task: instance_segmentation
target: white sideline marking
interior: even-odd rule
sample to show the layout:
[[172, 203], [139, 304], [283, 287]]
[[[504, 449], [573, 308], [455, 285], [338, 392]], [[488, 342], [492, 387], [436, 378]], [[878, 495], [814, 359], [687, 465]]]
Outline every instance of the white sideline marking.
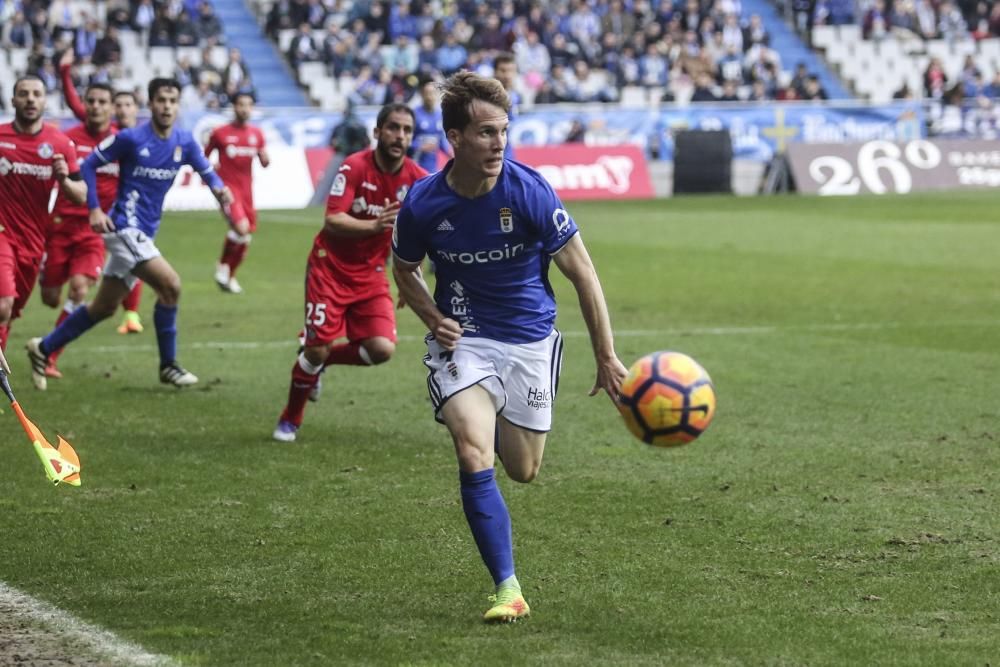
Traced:
[[[836, 323], [795, 325], [785, 327], [773, 326], [700, 327], [684, 329], [643, 330], [616, 330], [614, 334], [616, 338], [670, 337], [702, 335], [713, 336], [764, 335], [786, 332], [827, 332], [948, 327], [989, 327], [1000, 326], [1000, 321], [994, 320], [978, 321], [943, 321], [919, 323], [893, 322], [840, 324]], [[298, 341], [293, 335], [285, 339], [272, 341], [215, 341], [191, 343], [182, 347], [193, 349], [234, 350], [272, 349], [298, 347]], [[99, 353], [148, 352], [158, 349], [154, 344], [122, 344], [92, 347], [89, 351]], [[581, 338], [589, 336], [586, 331], [561, 331], [563, 336], [569, 338]], [[398, 341], [418, 342], [423, 340], [425, 336], [400, 335]]]
[[[169, 657], [148, 653], [139, 646], [124, 640], [110, 632], [85, 622], [47, 603], [32, 597], [0, 582], [0, 613], [6, 618], [22, 620], [39, 627], [44, 645], [45, 636], [54, 637], [62, 643], [79, 646], [94, 652], [94, 657], [102, 664], [169, 667], [178, 664]], [[53, 647], [53, 652], [64, 652], [68, 649]], [[84, 661], [91, 656], [79, 656], [73, 656]]]

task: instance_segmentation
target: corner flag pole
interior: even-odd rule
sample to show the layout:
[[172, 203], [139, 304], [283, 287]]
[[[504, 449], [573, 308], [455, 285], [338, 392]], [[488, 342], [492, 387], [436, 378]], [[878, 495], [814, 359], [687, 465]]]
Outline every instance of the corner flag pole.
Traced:
[[11, 370], [1, 348], [0, 350], [0, 387], [6, 395], [25, 432], [44, 468], [47, 478], [55, 485], [63, 483], [75, 486], [81, 486], [80, 471], [81, 467], [78, 455], [72, 446], [60, 436], [58, 436], [58, 447], [53, 447], [33, 422], [27, 418], [12, 391], [8, 378]]

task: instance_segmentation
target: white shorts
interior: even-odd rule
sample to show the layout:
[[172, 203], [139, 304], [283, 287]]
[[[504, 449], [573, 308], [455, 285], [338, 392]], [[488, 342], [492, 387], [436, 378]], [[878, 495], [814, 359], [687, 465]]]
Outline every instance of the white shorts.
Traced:
[[429, 370], [427, 379], [428, 389], [437, 421], [443, 422], [440, 413], [443, 406], [452, 396], [478, 383], [490, 394], [497, 412], [513, 424], [536, 432], [548, 432], [551, 427], [553, 405], [558, 386], [563, 344], [560, 333], [554, 329], [546, 339], [528, 344], [508, 344], [485, 338], [462, 337], [453, 353], [444, 351], [432, 335], [426, 337], [428, 352], [423, 361]]
[[138, 279], [132, 272], [137, 265], [161, 255], [153, 240], [137, 228], [127, 228], [103, 235], [107, 255], [107, 259], [103, 274], [124, 281], [129, 289], [133, 288]]

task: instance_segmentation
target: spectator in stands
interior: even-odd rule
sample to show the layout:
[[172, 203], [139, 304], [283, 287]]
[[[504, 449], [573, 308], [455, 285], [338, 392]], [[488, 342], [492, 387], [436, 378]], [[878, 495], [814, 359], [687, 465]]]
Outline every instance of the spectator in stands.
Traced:
[[884, 0], [875, 0], [871, 7], [865, 12], [862, 23], [862, 39], [881, 41], [889, 35], [892, 24], [887, 11]]
[[461, 69], [465, 65], [468, 58], [468, 53], [464, 46], [459, 43], [455, 32], [449, 32], [445, 37], [444, 43], [436, 49], [435, 65], [437, 70], [445, 76], [449, 76]]
[[1000, 99], [1000, 70], [998, 70], [995, 75], [991, 83], [984, 89], [984, 95], [988, 98], [994, 100]]
[[299, 25], [298, 32], [291, 42], [288, 54], [289, 61], [293, 68], [297, 68], [300, 63], [305, 62], [313, 62], [321, 59], [321, 54], [312, 32], [312, 27], [308, 22], [304, 22]]
[[[541, 42], [538, 33], [533, 30], [528, 30], [522, 39], [518, 39], [512, 46], [518, 69], [526, 76], [538, 75], [532, 79], [539, 81], [547, 75], [551, 67], [551, 61], [548, 50]], [[616, 41], [617, 35], [612, 33], [606, 33], [605, 37]], [[603, 65], [608, 68], [612, 65], [608, 60], [604, 60]], [[613, 52], [617, 55], [617, 49], [612, 48], [605, 51], [607, 53]], [[617, 68], [617, 58], [614, 66]]]
[[122, 48], [119, 37], [119, 29], [114, 25], [109, 23], [103, 35], [97, 40], [92, 58], [92, 61], [95, 66], [100, 66], [108, 64], [117, 64], [121, 63], [122, 53]]
[[394, 44], [386, 48], [383, 63], [394, 72], [402, 72], [408, 74], [417, 72], [419, 68], [419, 53], [418, 46], [405, 34], [401, 34], [396, 40]]
[[915, 13], [917, 20], [917, 27], [918, 35], [924, 39], [928, 40], [937, 38], [938, 34], [937, 17], [935, 9], [932, 0], [915, 0]]
[[156, 10], [156, 15], [149, 29], [148, 43], [150, 47], [161, 46], [174, 46], [173, 38], [174, 24], [167, 12], [167, 8], [162, 6]]
[[905, 81], [900, 88], [895, 91], [892, 97], [895, 100], [911, 100], [915, 97], [913, 92]]
[[363, 20], [365, 28], [365, 32], [380, 34], [384, 39], [388, 40], [388, 16], [384, 4], [380, 1], [376, 1], [371, 4], [367, 13], [363, 15]]
[[473, 39], [472, 45], [477, 49], [491, 53], [507, 50], [508, 46], [506, 34], [502, 28], [500, 22], [500, 17], [496, 12], [491, 12], [486, 18], [485, 23], [477, 31]]
[[652, 43], [647, 45], [645, 53], [639, 59], [641, 84], [646, 87], [659, 87], [667, 85], [670, 65], [665, 56], [661, 53], [657, 43]]
[[201, 53], [200, 64], [198, 67], [198, 79], [208, 78], [213, 88], [219, 93], [222, 89], [222, 70], [216, 65], [211, 47], [206, 46]]
[[821, 83], [817, 75], [812, 74], [807, 77], [803, 93], [801, 96], [804, 100], [816, 101], [828, 99], [828, 95]]
[[692, 103], [701, 102], [716, 102], [720, 100], [714, 90], [715, 84], [711, 77], [707, 72], [703, 72], [697, 77], [694, 90], [690, 99]]
[[580, 56], [579, 48], [574, 44], [567, 41], [565, 35], [560, 32], [550, 35], [550, 42], [547, 44], [552, 65], [557, 63], [565, 67], [569, 65]]
[[634, 47], [629, 43], [623, 46], [618, 62], [618, 71], [616, 83], [618, 88], [629, 86], [637, 86], [641, 85], [642, 68]]
[[308, 0], [305, 9], [305, 17], [304, 21], [309, 24], [312, 28], [317, 30], [323, 28], [325, 24], [327, 16], [327, 10], [320, 0]]
[[942, 0], [938, 6], [938, 32], [941, 38], [950, 41], [957, 41], [965, 38], [968, 32], [966, 23], [959, 8], [949, 0]]
[[739, 24], [739, 17], [734, 14], [727, 14], [724, 19], [724, 23], [722, 28], [723, 42], [724, 46], [728, 49], [732, 48], [736, 53], [744, 53], [744, 32], [742, 28]]
[[418, 65], [417, 70], [419, 75], [425, 78], [430, 78], [441, 75], [436, 66], [437, 59], [436, 52], [436, 47], [433, 37], [429, 34], [423, 34], [420, 38], [418, 53]]
[[227, 100], [231, 100], [239, 93], [248, 93], [256, 97], [253, 83], [250, 71], [242, 59], [242, 54], [240, 49], [234, 47], [229, 49], [228, 56], [228, 61], [222, 73], [222, 87]]
[[52, 60], [47, 58], [39, 69], [34, 72], [42, 81], [45, 85], [46, 90], [51, 91], [59, 89], [59, 78]]
[[180, 85], [182, 91], [189, 86], [194, 86], [198, 80], [198, 69], [191, 62], [190, 58], [186, 55], [181, 55], [173, 72], [174, 77]]
[[763, 81], [757, 80], [751, 83], [751, 90], [747, 101], [758, 102], [768, 101], [774, 99], [767, 88], [766, 84]]
[[351, 103], [357, 106], [374, 105], [383, 105], [390, 94], [390, 84], [392, 80], [392, 73], [386, 68], [381, 66], [378, 70], [374, 70], [368, 65], [363, 65], [358, 77], [358, 84], [350, 97]]
[[156, 10], [152, 0], [140, 0], [134, 7], [131, 22], [133, 28], [144, 35], [147, 35], [150, 31], [156, 18]]
[[805, 90], [806, 84], [809, 74], [807, 66], [805, 62], [797, 63], [795, 71], [789, 83], [789, 87], [795, 90], [798, 97], [803, 97]]
[[197, 46], [200, 41], [198, 27], [186, 10], [182, 10], [178, 15], [174, 23], [174, 36], [173, 45], [183, 47]]
[[332, 73], [336, 77], [347, 75], [353, 76], [357, 74], [363, 62], [357, 56], [358, 52], [354, 35], [347, 33], [327, 51], [327, 62]]
[[218, 96], [213, 89], [209, 78], [206, 77], [199, 80], [196, 86], [188, 86], [182, 92], [180, 98], [180, 109], [182, 113], [198, 112], [208, 110], [219, 109], [220, 103]]
[[391, 5], [387, 25], [387, 30], [390, 43], [395, 43], [400, 36], [404, 36], [413, 42], [417, 40], [419, 36], [416, 17], [413, 16], [410, 11], [410, 4], [407, 2], [396, 2]]
[[723, 80], [721, 93], [718, 99], [719, 102], [739, 102], [741, 101], [738, 95], [738, 89], [737, 82], [731, 79]]
[[719, 77], [723, 80], [732, 80], [740, 82], [744, 81], [744, 70], [742, 54], [737, 52], [735, 47], [731, 45], [727, 49], [726, 53], [717, 61], [716, 65]]
[[989, 27], [990, 35], [994, 37], [1000, 36], [1000, 2], [995, 1], [990, 12]]
[[770, 46], [770, 36], [763, 24], [760, 15], [756, 14], [752, 14], [743, 33], [743, 45], [745, 51], [757, 46]]
[[16, 11], [9, 22], [5, 22], [2, 27], [2, 33], [0, 33], [0, 44], [4, 49], [21, 48], [30, 49], [34, 43], [31, 27], [27, 21], [22, 11]]
[[932, 56], [923, 75], [924, 95], [926, 98], [934, 100], [941, 100], [944, 96], [947, 80], [940, 59]]
[[97, 43], [100, 30], [98, 23], [94, 18], [87, 18], [82, 25], [76, 29], [73, 45], [74, 50], [77, 60], [84, 63], [91, 62]]
[[83, 23], [84, 18], [81, 5], [70, 0], [54, 0], [48, 4], [48, 31], [54, 41], [60, 39], [64, 33], [72, 37], [77, 27]]
[[622, 0], [611, 0], [605, 13], [601, 20], [601, 30], [603, 34], [607, 34], [612, 33], [618, 35], [622, 42], [627, 41], [631, 39], [636, 30], [636, 17], [634, 13], [625, 11]]
[[131, 22], [128, 3], [120, 0], [116, 2], [109, 3], [105, 20], [105, 25], [109, 27], [114, 27], [118, 30], [125, 29], [131, 29]]
[[563, 143], [578, 143], [583, 144], [586, 140], [586, 127], [581, 119], [577, 118], [572, 121]]
[[201, 2], [198, 9], [197, 20], [197, 27], [199, 36], [203, 40], [214, 40], [220, 43], [223, 39], [223, 27], [210, 2]]
[[278, 36], [280, 31], [293, 29], [302, 21], [294, 22], [292, 14], [292, 4], [291, 0], [277, 0], [271, 7], [267, 15], [265, 22], [265, 34], [273, 41], [278, 41]]
[[581, 58], [574, 62], [572, 71], [567, 75], [567, 83], [572, 101], [581, 103], [598, 102], [611, 102], [615, 99], [610, 91], [615, 90], [607, 86], [604, 78], [591, 70], [586, 61]]

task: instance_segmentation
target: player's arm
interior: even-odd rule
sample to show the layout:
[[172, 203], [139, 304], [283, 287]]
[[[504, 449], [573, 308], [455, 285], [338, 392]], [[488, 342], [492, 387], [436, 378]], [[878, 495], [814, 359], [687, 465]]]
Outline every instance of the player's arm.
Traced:
[[257, 154], [259, 161], [262, 167], [266, 168], [269, 166], [270, 162], [269, 154], [267, 150], [263, 133], [262, 132], [258, 135], [260, 147]]
[[86, 108], [76, 90], [72, 77], [71, 69], [74, 62], [74, 53], [73, 48], [67, 48], [60, 59], [59, 66], [59, 72], [61, 80], [64, 98], [67, 106], [78, 120], [82, 121], [86, 121]]
[[394, 253], [392, 264], [393, 274], [401, 299], [412, 309], [435, 337], [438, 343], [446, 350], [454, 350], [463, 332], [458, 322], [444, 315], [437, 307], [420, 270], [421, 262], [414, 263], [402, 259]]
[[75, 166], [77, 162], [77, 157], [72, 145], [67, 145], [67, 154], [55, 154], [52, 161], [53, 175], [59, 186], [60, 191], [67, 199], [75, 204], [82, 204], [86, 202], [88, 197], [88, 185], [83, 181], [79, 170], [70, 171], [70, 164]]
[[597, 378], [589, 395], [596, 395], [602, 388], [616, 402], [627, 371], [615, 352], [610, 317], [602, 288], [592, 261], [579, 233], [573, 235], [553, 257], [555, 264], [573, 285], [577, 293], [583, 318], [587, 326], [597, 367]]
[[80, 173], [87, 186], [86, 203], [89, 210], [89, 221], [92, 228], [99, 233], [107, 233], [115, 230], [114, 224], [101, 207], [97, 189], [97, 169], [111, 162], [116, 161], [133, 145], [130, 132], [127, 130], [116, 135], [112, 135], [103, 140], [80, 165]]
[[[203, 181], [208, 185], [227, 218], [229, 217], [227, 211], [228, 207], [233, 201], [233, 197], [229, 189], [220, 178], [207, 158], [200, 145], [191, 138], [187, 148], [188, 162], [197, 172]], [[247, 229], [236, 229], [238, 233], [245, 234]]]

